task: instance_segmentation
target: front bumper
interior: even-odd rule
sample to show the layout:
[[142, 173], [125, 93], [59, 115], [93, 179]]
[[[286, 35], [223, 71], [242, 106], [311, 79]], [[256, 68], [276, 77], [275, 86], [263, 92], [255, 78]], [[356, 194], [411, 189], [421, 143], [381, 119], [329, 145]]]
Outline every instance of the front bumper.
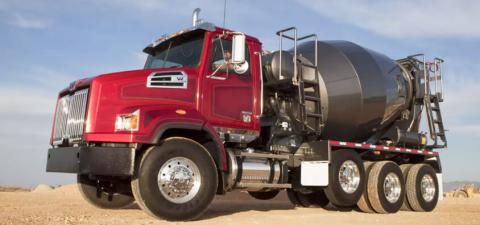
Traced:
[[70, 173], [115, 176], [125, 176], [132, 175], [134, 170], [135, 148], [105, 147], [61, 147], [59, 148], [52, 148], [48, 150], [48, 156], [46, 170], [48, 172], [55, 172]]

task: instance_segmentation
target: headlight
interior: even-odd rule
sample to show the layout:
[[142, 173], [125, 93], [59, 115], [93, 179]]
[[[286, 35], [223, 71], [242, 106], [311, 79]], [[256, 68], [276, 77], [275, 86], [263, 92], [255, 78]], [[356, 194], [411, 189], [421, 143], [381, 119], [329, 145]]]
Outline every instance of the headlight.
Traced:
[[130, 114], [128, 114], [118, 115], [116, 119], [115, 126], [115, 130], [118, 131], [138, 131], [139, 127], [139, 120], [140, 110], [137, 110]]

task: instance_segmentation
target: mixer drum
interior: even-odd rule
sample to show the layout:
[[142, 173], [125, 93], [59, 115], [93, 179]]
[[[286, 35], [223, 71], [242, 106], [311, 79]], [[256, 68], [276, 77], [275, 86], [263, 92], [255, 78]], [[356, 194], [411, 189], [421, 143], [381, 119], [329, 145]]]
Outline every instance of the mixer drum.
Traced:
[[[318, 41], [318, 75], [311, 69], [301, 69], [305, 80], [312, 80], [319, 75], [321, 95], [321, 102], [325, 125], [322, 131], [322, 138], [361, 142], [366, 141], [379, 130], [391, 124], [408, 105], [412, 97], [412, 86], [409, 76], [402, 67], [393, 60], [384, 55], [362, 47], [356, 44], [345, 41]], [[298, 54], [312, 62], [315, 60], [314, 52], [315, 42], [311, 41], [299, 45], [297, 49]], [[313, 103], [307, 101], [307, 109]]]

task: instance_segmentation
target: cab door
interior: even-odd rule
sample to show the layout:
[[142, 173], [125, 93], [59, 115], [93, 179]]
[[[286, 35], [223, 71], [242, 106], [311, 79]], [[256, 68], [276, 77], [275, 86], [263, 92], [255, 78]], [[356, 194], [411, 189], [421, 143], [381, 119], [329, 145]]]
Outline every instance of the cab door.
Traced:
[[231, 132], [250, 133], [258, 133], [259, 126], [258, 119], [259, 110], [257, 98], [260, 92], [259, 86], [255, 79], [254, 75], [256, 71], [254, 67], [258, 65], [252, 58], [259, 59], [258, 56], [252, 57], [253, 53], [251, 44], [247, 41], [246, 48], [246, 60], [248, 64], [248, 69], [245, 73], [241, 74], [236, 73], [232, 65], [227, 63], [231, 59], [232, 43], [232, 39], [223, 35], [215, 35], [211, 40], [208, 50], [209, 50], [205, 72], [203, 79], [203, 87], [201, 92], [200, 105], [203, 113], [211, 125], [218, 129], [230, 129]]

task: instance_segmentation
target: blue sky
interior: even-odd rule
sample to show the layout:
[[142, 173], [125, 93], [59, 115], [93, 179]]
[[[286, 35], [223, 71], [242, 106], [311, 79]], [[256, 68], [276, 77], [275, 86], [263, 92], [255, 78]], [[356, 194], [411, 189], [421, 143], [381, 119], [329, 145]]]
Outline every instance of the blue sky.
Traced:
[[[221, 26], [223, 17], [223, 0], [176, 1], [152, 0], [0, 0], [0, 184], [9, 184], [30, 186], [39, 183], [59, 184], [74, 181], [74, 175], [48, 174], [44, 172], [52, 119], [57, 92], [76, 79], [116, 71], [141, 68], [145, 57], [140, 50], [160, 35], [190, 26], [192, 10], [197, 7], [202, 8], [201, 18]], [[389, 1], [348, 1], [308, 0], [278, 1], [230, 1], [227, 5], [227, 27], [258, 37], [264, 44], [265, 49], [275, 50], [277, 46], [275, 32], [280, 29], [291, 26], [297, 26], [302, 34], [317, 33], [321, 39], [339, 39], [348, 40], [397, 58], [421, 52], [432, 58], [436, 56], [446, 59], [446, 101], [443, 105], [445, 121], [448, 129], [449, 147], [441, 152], [445, 180], [480, 180], [480, 151], [476, 142], [480, 137], [480, 29], [480, 2], [472, 0], [438, 1], [417, 0]]]

